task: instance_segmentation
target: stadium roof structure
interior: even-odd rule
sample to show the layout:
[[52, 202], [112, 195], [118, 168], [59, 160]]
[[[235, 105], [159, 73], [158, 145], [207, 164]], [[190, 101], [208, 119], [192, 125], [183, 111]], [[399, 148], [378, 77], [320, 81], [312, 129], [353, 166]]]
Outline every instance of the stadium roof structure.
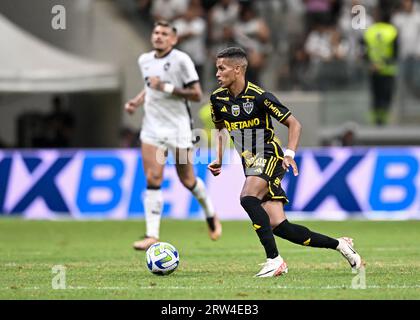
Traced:
[[0, 92], [14, 93], [43, 92], [60, 92], [105, 91], [118, 90], [120, 86], [120, 77], [118, 69], [112, 65], [95, 62], [69, 53], [50, 45], [18, 27], [0, 14], [0, 38], [2, 42], [0, 53]]

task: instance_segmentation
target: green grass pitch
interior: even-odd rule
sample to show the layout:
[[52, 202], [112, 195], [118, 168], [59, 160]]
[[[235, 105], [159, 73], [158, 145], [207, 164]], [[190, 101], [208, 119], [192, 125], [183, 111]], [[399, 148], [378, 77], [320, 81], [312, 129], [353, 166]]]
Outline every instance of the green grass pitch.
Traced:
[[[279, 249], [289, 266], [289, 274], [280, 277], [258, 279], [253, 277], [265, 260], [264, 252], [250, 223], [246, 221], [223, 221], [223, 237], [214, 243], [208, 238], [205, 222], [199, 221], [163, 220], [161, 228], [161, 240], [173, 244], [180, 252], [180, 264], [176, 272], [168, 276], [155, 276], [147, 270], [144, 252], [135, 252], [130, 245], [144, 232], [144, 221], [32, 221], [4, 218], [0, 222], [0, 299], [208, 299], [213, 300], [230, 299], [420, 299], [420, 221], [355, 221], [333, 222], [307, 221], [298, 222], [314, 230], [334, 237], [349, 236], [355, 238], [355, 247], [366, 261], [365, 278], [366, 289], [354, 289], [351, 284], [354, 277], [348, 264], [337, 251], [304, 247], [276, 238]], [[54, 290], [51, 286], [54, 275], [51, 270], [54, 265], [64, 265], [66, 269], [66, 289]]]

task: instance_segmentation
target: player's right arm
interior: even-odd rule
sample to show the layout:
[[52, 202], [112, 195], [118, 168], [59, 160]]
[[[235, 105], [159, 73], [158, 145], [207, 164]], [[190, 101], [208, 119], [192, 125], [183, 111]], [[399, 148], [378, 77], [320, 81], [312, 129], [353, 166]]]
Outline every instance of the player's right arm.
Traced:
[[133, 98], [126, 102], [125, 107], [125, 111], [129, 113], [129, 114], [133, 114], [139, 106], [143, 104], [145, 99], [145, 90], [143, 89], [137, 96]]
[[216, 159], [211, 162], [208, 166], [208, 168], [215, 177], [221, 173], [221, 169], [224, 150], [228, 139], [229, 139], [229, 134], [226, 128], [222, 118], [220, 114], [215, 107], [217, 103], [212, 95], [210, 99], [211, 103], [210, 104], [212, 120], [214, 123], [217, 130], [216, 143]]
[[216, 129], [218, 130], [216, 140], [216, 159], [211, 162], [208, 166], [208, 168], [213, 175], [216, 176], [220, 174], [221, 172], [222, 163], [223, 155], [225, 148], [226, 145], [229, 138], [229, 134], [223, 122], [215, 124]]

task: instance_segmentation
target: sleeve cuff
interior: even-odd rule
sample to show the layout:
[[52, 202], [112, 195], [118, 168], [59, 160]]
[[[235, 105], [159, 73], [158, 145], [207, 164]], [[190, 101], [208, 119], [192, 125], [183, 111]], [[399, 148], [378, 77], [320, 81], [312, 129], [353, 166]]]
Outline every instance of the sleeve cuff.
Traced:
[[184, 88], [191, 86], [191, 85], [196, 83], [200, 81], [197, 79], [198, 80], [194, 80], [189, 82], [185, 84], [184, 83]]
[[291, 111], [289, 111], [278, 121], [282, 123], [291, 115]]

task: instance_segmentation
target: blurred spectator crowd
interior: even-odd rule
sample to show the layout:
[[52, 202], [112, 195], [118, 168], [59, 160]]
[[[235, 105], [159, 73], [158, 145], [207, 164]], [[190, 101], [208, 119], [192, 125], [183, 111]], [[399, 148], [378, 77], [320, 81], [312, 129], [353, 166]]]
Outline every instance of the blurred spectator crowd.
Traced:
[[[51, 111], [48, 113], [44, 113], [37, 111], [25, 112], [20, 115], [17, 120], [17, 147], [22, 148], [29, 148], [33, 147], [46, 148], [67, 148], [72, 147], [72, 142], [75, 126], [75, 116], [72, 114], [71, 109], [68, 105], [64, 96], [54, 95], [51, 99]], [[7, 146], [0, 143], [0, 147], [7, 147]]]
[[363, 41], [363, 35], [367, 28], [374, 23], [379, 11], [388, 11], [392, 17], [391, 22], [398, 28], [399, 34], [398, 39], [399, 61], [407, 86], [416, 92], [420, 92], [420, 4], [418, 0], [230, 0], [135, 0], [138, 4], [139, 12], [144, 20], [151, 26], [154, 21], [164, 19], [172, 22], [178, 30], [180, 40], [178, 47], [188, 53], [196, 64], [199, 74], [203, 78], [205, 68], [219, 50], [227, 46], [238, 45], [247, 50], [249, 58], [248, 78], [252, 81], [260, 82], [261, 74], [265, 71], [275, 72], [276, 83], [270, 83], [268, 87], [284, 90], [321, 90], [360, 87], [367, 74]]

